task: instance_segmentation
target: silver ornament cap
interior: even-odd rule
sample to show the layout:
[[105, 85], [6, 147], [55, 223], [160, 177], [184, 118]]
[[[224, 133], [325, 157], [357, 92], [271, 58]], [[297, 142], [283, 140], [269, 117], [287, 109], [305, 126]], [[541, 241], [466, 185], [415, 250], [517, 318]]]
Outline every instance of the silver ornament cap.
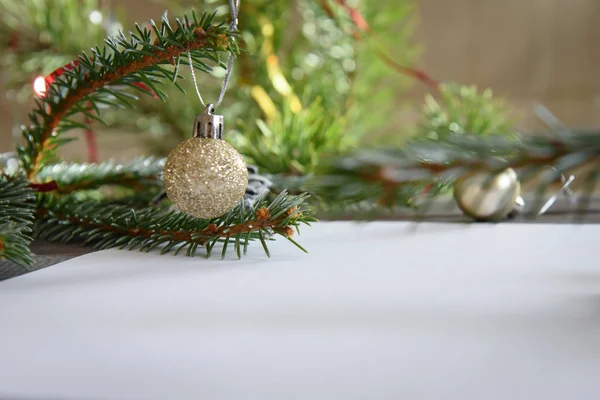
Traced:
[[205, 112], [196, 116], [193, 128], [193, 137], [202, 138], [223, 139], [223, 124], [224, 120], [222, 115], [215, 115], [214, 112], [215, 108], [213, 104], [208, 104], [205, 109]]
[[487, 172], [478, 172], [459, 179], [454, 183], [454, 197], [462, 211], [467, 215], [479, 221], [500, 221], [507, 217], [516, 206], [517, 199], [520, 195], [521, 190], [521, 186], [516, 173], [513, 169], [509, 168], [502, 171], [493, 173]]

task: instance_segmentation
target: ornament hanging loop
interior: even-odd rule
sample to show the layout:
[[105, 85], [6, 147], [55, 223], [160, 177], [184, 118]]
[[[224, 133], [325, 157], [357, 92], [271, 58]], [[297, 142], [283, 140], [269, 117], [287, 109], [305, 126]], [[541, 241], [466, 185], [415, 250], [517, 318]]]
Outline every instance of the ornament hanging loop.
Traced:
[[204, 114], [211, 115], [213, 115], [215, 111], [216, 108], [214, 104], [210, 103], [206, 105], [205, 109]]
[[[233, 67], [234, 59], [233, 53], [229, 52], [227, 65], [222, 85], [216, 104], [213, 106], [213, 110], [220, 105], [223, 100], [229, 81]], [[240, 6], [240, 0], [229, 0], [229, 3], [231, 15], [230, 31], [233, 32], [237, 30], [238, 18], [238, 14]], [[194, 70], [194, 65], [189, 47], [187, 51], [188, 62], [192, 78], [197, 96], [203, 106], [205, 105], [204, 101], [199, 90], [196, 76]], [[235, 41], [235, 37], [231, 40]]]
[[214, 115], [215, 106], [211, 103], [206, 106], [204, 113], [196, 116], [193, 128], [193, 137], [198, 138], [223, 139], [223, 115]]

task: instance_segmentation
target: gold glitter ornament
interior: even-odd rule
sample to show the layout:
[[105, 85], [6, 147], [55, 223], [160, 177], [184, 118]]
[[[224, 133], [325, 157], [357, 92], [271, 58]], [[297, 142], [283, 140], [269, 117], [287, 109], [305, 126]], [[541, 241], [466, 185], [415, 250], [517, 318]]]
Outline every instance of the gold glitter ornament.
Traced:
[[245, 193], [248, 181], [248, 172], [247, 167], [241, 155], [228, 143], [222, 139], [223, 116], [213, 114], [214, 107], [210, 103], [206, 109], [205, 113], [197, 116], [194, 126], [194, 137], [186, 140], [173, 149], [167, 158], [163, 171], [163, 179], [164, 187], [168, 197], [180, 211], [198, 218], [206, 219], [219, 217], [232, 209], [242, 200]]

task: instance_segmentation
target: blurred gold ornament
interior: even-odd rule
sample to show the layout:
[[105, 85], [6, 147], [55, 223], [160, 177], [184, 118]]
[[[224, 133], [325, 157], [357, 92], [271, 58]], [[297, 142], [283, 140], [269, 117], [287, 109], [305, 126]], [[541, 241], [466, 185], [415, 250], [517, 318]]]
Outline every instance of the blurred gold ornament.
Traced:
[[462, 211], [467, 215], [477, 220], [484, 221], [500, 221], [507, 217], [515, 207], [517, 199], [520, 194], [521, 186], [516, 173], [513, 169], [509, 168], [499, 172], [494, 173], [486, 172], [479, 172], [458, 179], [454, 184], [454, 197]]
[[223, 116], [212, 114], [214, 107], [209, 103], [205, 113], [197, 116], [194, 126], [194, 137], [186, 140], [173, 149], [166, 160], [163, 172], [164, 187], [168, 197], [180, 211], [198, 218], [206, 219], [219, 217], [232, 209], [242, 200], [245, 193], [248, 181], [248, 170], [242, 156], [228, 143], [222, 139]]

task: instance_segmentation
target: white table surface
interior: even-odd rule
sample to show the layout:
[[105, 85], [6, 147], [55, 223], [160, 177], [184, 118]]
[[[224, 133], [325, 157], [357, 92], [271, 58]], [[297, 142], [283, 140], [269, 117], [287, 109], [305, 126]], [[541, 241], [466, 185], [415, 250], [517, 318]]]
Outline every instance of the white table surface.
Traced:
[[272, 259], [267, 259], [257, 242], [243, 261], [165, 256], [113, 250], [94, 253], [0, 283], [0, 398], [39, 399], [236, 399], [483, 399], [487, 400], [542, 399], [600, 399], [600, 225], [460, 224], [366, 223], [319, 223], [303, 230], [299, 240], [310, 252], [308, 256], [283, 239], [271, 243]]

